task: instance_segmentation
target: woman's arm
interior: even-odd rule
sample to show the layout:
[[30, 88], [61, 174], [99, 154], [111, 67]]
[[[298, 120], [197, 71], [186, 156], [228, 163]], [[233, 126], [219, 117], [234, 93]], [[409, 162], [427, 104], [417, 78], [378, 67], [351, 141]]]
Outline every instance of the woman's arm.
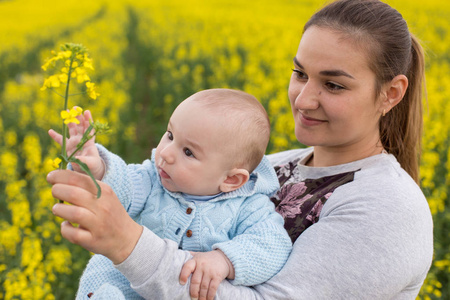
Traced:
[[[190, 299], [189, 292], [190, 280], [184, 285], [179, 284], [179, 277], [183, 264], [192, 257], [188, 251], [179, 250], [176, 243], [167, 239], [161, 239], [148, 229], [144, 227], [143, 233], [130, 256], [123, 262], [115, 266], [130, 280], [133, 289], [146, 299]], [[230, 299], [233, 294], [239, 299], [264, 299], [253, 288], [240, 286], [234, 286], [225, 280], [220, 285], [215, 299]]]
[[[432, 223], [426, 201], [423, 196], [415, 197], [408, 185], [400, 192], [399, 178], [395, 181], [376, 177], [379, 181], [367, 180], [367, 185], [344, 189], [336, 190], [324, 207], [319, 221], [306, 229], [296, 241], [289, 259], [281, 271], [266, 283], [253, 287], [234, 286], [225, 280], [220, 285], [216, 295], [217, 299], [327, 299], [331, 298], [360, 299], [412, 299], [417, 294], [430, 266], [432, 254]], [[48, 181], [53, 185], [52, 192], [54, 197], [75, 205], [56, 204], [53, 208], [54, 214], [81, 226], [75, 228], [67, 222], [63, 222], [61, 230], [63, 237], [95, 253], [103, 254], [112, 260], [120, 271], [129, 279], [133, 288], [143, 296], [149, 299], [189, 299], [189, 284], [183, 285], [178, 284], [181, 267], [191, 257], [188, 252], [179, 250], [175, 242], [160, 239], [149, 230], [144, 230], [129, 217], [113, 192], [106, 184], [100, 182], [103, 192], [101, 198], [95, 199], [96, 188], [89, 176], [65, 170], [58, 170], [48, 174]], [[373, 183], [382, 181], [383, 190], [392, 191], [391, 196], [380, 198], [380, 189], [374, 188]], [[361, 190], [365, 191], [365, 197], [361, 197]]]
[[[100, 198], [96, 198], [97, 188], [87, 175], [67, 170], [58, 170], [48, 173], [47, 180], [52, 186], [52, 196], [70, 204], [58, 203], [53, 206], [52, 213], [66, 220], [61, 225], [61, 235], [71, 242], [77, 244], [94, 253], [106, 256], [126, 275], [135, 290], [143, 296], [152, 299], [190, 299], [189, 292], [189, 282], [185, 285], [179, 284], [179, 275], [182, 267], [186, 261], [192, 257], [188, 251], [179, 250], [177, 244], [170, 240], [160, 238], [134, 221], [128, 214], [111, 188], [103, 182], [98, 182], [102, 189], [102, 194]], [[225, 291], [224, 297], [235, 291], [246, 299], [255, 298], [258, 293], [252, 289], [235, 287], [231, 290], [226, 286], [234, 287], [225, 280], [219, 287], [219, 291]], [[158, 287], [152, 292], [153, 285]], [[76, 223], [80, 226], [74, 226], [70, 223]]]
[[[429, 246], [429, 224], [421, 230], [420, 219], [413, 220], [414, 225], [398, 220], [393, 223], [384, 221], [395, 221], [390, 217], [386, 218], [378, 214], [367, 214], [368, 210], [375, 207], [361, 207], [348, 203], [342, 206], [337, 207], [335, 211], [307, 229], [296, 241], [289, 259], [281, 271], [266, 283], [253, 287], [235, 286], [224, 280], [220, 285], [216, 294], [216, 299], [378, 299], [414, 299], [427, 273], [432, 250]], [[177, 249], [177, 245], [170, 241], [160, 239], [148, 230], [144, 230], [136, 247], [128, 258], [117, 267], [130, 281], [134, 289], [146, 299], [189, 299], [189, 282], [184, 286], [178, 284], [178, 278], [181, 267], [189, 257], [187, 253]], [[410, 226], [414, 226], [418, 231], [417, 236], [408, 231]]]

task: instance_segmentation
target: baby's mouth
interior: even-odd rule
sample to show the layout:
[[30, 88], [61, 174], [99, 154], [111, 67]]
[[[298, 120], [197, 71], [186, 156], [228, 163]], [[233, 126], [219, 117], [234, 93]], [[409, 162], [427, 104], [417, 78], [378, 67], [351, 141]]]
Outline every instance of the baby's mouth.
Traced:
[[162, 178], [166, 179], [170, 179], [170, 176], [161, 168], [159, 168], [159, 173], [161, 177]]

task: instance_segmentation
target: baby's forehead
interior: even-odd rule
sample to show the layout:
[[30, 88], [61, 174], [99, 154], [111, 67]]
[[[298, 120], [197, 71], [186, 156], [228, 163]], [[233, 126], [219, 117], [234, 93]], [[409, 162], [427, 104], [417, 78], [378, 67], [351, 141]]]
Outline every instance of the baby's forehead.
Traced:
[[195, 123], [195, 126], [205, 130], [210, 129], [214, 129], [216, 135], [221, 135], [223, 138], [234, 139], [251, 132], [250, 127], [245, 130], [242, 129], [257, 115], [261, 113], [248, 105], [242, 105], [236, 103], [236, 99], [229, 100], [225, 99], [207, 99], [211, 96], [204, 97], [200, 94], [189, 97], [179, 105], [172, 116], [175, 119], [179, 119], [178, 116], [182, 116], [183, 122], [190, 123]]

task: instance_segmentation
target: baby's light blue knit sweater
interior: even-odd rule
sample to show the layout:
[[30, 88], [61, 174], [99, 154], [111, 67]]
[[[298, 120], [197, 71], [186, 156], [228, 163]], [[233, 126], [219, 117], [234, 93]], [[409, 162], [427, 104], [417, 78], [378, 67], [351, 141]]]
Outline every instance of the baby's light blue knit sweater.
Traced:
[[[265, 157], [252, 174], [248, 182], [238, 190], [222, 194], [211, 200], [203, 202], [193, 202], [185, 200], [180, 193], [174, 193], [166, 190], [162, 185], [154, 163], [154, 150], [151, 159], [139, 164], [127, 164], [118, 156], [98, 145], [99, 152], [106, 164], [106, 171], [103, 181], [111, 186], [128, 212], [130, 216], [162, 238], [168, 238], [178, 243], [180, 248], [192, 251], [208, 251], [219, 248], [231, 261], [235, 270], [235, 279], [231, 282], [236, 285], [255, 285], [268, 280], [282, 268], [290, 253], [292, 244], [283, 226], [285, 220], [274, 210], [274, 206], [268, 197], [279, 189], [278, 180], [273, 168]], [[83, 282], [90, 281], [84, 277]]]

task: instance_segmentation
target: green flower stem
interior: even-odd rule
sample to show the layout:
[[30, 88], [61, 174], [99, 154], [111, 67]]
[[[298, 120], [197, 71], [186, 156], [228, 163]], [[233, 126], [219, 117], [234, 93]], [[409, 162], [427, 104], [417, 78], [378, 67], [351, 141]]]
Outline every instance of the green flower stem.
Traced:
[[96, 133], [95, 131], [94, 134], [90, 135], [88, 134], [92, 131], [93, 127], [91, 124], [86, 131], [85, 131], [81, 140], [74, 152], [69, 156], [67, 160], [70, 161], [78, 151], [82, 149], [85, 144], [86, 143], [97, 134]]
[[[70, 80], [71, 80], [72, 66], [76, 53], [72, 53], [72, 55], [70, 59], [70, 63], [69, 65], [67, 82], [65, 92], [64, 101], [65, 99], [64, 106], [64, 110], [66, 111], [68, 107], [69, 92]], [[62, 143], [61, 156], [66, 157], [66, 145], [67, 131], [67, 127], [64, 121], [63, 120], [62, 126], [62, 130], [63, 138]], [[61, 168], [64, 169], [67, 167], [67, 163], [64, 159], [61, 165]]]
[[[60, 169], [66, 169], [68, 163], [66, 158], [65, 160], [66, 156], [67, 158], [66, 149], [67, 127], [63, 119], [62, 126], [62, 136], [63, 134], [62, 142], [61, 157], [63, 158], [61, 163], [60, 165]], [[72, 52], [72, 54], [69, 66], [67, 82], [65, 91], [64, 102], [64, 110], [67, 110], [68, 104], [69, 92], [70, 78], [71, 80], [72, 64], [74, 60], [75, 56]], [[59, 200], [60, 203], [63, 203], [63, 201]]]

